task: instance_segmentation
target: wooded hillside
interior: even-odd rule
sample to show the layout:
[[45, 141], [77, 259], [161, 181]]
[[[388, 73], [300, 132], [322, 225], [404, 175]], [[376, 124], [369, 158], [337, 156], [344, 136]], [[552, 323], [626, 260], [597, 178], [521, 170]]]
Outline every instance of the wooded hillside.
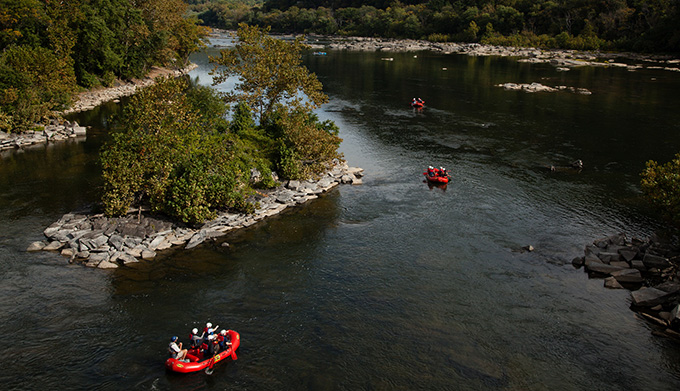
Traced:
[[351, 0], [269, 0], [260, 6], [254, 1], [244, 2], [233, 0], [197, 0], [193, 7], [207, 24], [224, 28], [234, 28], [240, 22], [272, 27], [273, 32], [287, 32], [425, 39], [433, 41], [459, 41], [518, 46], [583, 49], [628, 50], [643, 52], [680, 52], [680, 2], [676, 0], [467, 0], [463, 1], [429, 0], [425, 1], [411, 0], [396, 1], [390, 0], [357, 1]]
[[197, 19], [185, 18], [187, 6], [182, 0], [0, 0], [0, 130], [25, 130], [53, 110], [62, 108], [69, 103], [73, 93], [83, 87], [109, 86], [118, 78], [142, 77], [152, 65], [183, 65], [190, 53], [197, 49], [206, 30], [197, 25]]

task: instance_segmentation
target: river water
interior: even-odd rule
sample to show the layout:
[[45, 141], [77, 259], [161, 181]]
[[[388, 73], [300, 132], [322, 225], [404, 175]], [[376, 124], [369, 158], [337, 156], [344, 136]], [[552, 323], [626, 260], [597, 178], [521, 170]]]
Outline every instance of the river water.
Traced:
[[[119, 106], [109, 104], [76, 118], [91, 127], [87, 140], [3, 154], [0, 164], [0, 334], [7, 337], [0, 359], [0, 382], [5, 389], [162, 390], [168, 389], [317, 390], [584, 390], [680, 389], [680, 346], [652, 335], [650, 326], [633, 315], [627, 290], [605, 290], [602, 280], [592, 279], [569, 264], [591, 240], [620, 232], [644, 238], [665, 226], [641, 200], [638, 183], [645, 160], [668, 161], [680, 148], [680, 74], [665, 71], [586, 67], [558, 73], [551, 65], [518, 63], [514, 59], [419, 53], [388, 54], [372, 53], [330, 52], [325, 56], [305, 56], [305, 63], [320, 78], [331, 101], [317, 112], [322, 119], [334, 119], [344, 140], [341, 149], [350, 165], [366, 169], [363, 186], [342, 185], [318, 199], [224, 238], [230, 246], [210, 242], [190, 251], [168, 250], [140, 268], [105, 271], [70, 265], [58, 254], [24, 252], [30, 242], [43, 239], [42, 230], [66, 212], [81, 210], [96, 202], [99, 185], [98, 153]], [[174, 375], [163, 368], [168, 337], [176, 334], [186, 342], [189, 330], [207, 321], [240, 331], [242, 338], [237, 360], [216, 365], [214, 374]], [[594, 94], [508, 92], [493, 85], [506, 82], [563, 85], [590, 89]], [[421, 174], [429, 164], [448, 167], [455, 179], [446, 188], [428, 187]], [[200, 66], [190, 75], [203, 85], [210, 83], [205, 53], [193, 58]], [[577, 158], [585, 162], [583, 172], [549, 172], [547, 165], [566, 165]], [[407, 105], [415, 95], [427, 100], [427, 108], [416, 112]], [[519, 251], [530, 244], [535, 252]]]

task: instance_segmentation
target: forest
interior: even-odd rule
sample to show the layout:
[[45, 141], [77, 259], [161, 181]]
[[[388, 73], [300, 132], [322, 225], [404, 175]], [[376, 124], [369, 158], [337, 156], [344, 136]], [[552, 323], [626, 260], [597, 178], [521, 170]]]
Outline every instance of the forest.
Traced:
[[470, 0], [464, 1], [442, 0], [382, 0], [366, 1], [344, 0], [269, 0], [264, 2], [229, 0], [193, 0], [190, 8], [208, 25], [232, 30], [240, 22], [262, 26], [271, 26], [273, 32], [420, 39], [435, 41], [477, 42], [496, 45], [589, 50], [606, 50], [648, 52], [680, 52], [680, 3], [676, 0]]
[[51, 112], [68, 106], [74, 94], [81, 89], [112, 85], [118, 77], [125, 79], [144, 76], [152, 65], [183, 66], [192, 52], [198, 49], [207, 33], [207, 28], [198, 25], [198, 19], [187, 17], [187, 4], [181, 0], [0, 0], [0, 131], [26, 131], [49, 116]]

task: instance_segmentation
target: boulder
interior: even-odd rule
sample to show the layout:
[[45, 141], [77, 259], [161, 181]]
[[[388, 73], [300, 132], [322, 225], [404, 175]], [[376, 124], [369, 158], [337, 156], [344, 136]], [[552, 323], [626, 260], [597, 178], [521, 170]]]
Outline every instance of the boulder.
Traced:
[[114, 269], [119, 267], [119, 265], [117, 263], [111, 262], [107, 260], [104, 260], [100, 262], [97, 267], [101, 269]]
[[109, 237], [108, 242], [109, 244], [117, 250], [120, 251], [122, 250], [125, 244], [125, 241], [123, 237], [119, 235], [115, 234], [114, 234]]
[[44, 251], [54, 251], [58, 250], [63, 247], [64, 244], [58, 241], [52, 241], [43, 248]]
[[41, 251], [46, 245], [44, 242], [40, 241], [34, 241], [36, 242], [32, 242], [28, 247], [26, 251], [32, 252], [35, 251]]
[[622, 270], [621, 267], [614, 266], [602, 263], [592, 262], [586, 264], [586, 267], [589, 272], [591, 272], [608, 275], [614, 272]]
[[631, 248], [624, 248], [626, 249], [622, 249], [618, 250], [618, 252], [623, 259], [629, 262], [633, 260], [636, 256], [637, 255], [637, 251]]
[[193, 235], [185, 247], [185, 249], [190, 249], [195, 247], [202, 243], [202, 242], [206, 240], [206, 233], [203, 229]]
[[623, 270], [612, 272], [611, 275], [620, 283], [641, 283], [643, 280], [642, 276], [639, 270], [635, 269], [623, 269]]
[[156, 253], [153, 251], [148, 249], [141, 251], [141, 258], [145, 260], [150, 260], [156, 257]]
[[661, 256], [653, 255], [648, 253], [644, 255], [643, 261], [644, 265], [649, 269], [653, 268], [664, 269], [672, 265], [667, 258]]
[[669, 293], [663, 291], [655, 288], [643, 288], [636, 291], [631, 292], [632, 304], [636, 306], [645, 307], [652, 307], [656, 305], [665, 303]]
[[613, 277], [606, 277], [604, 281], [604, 285], [606, 288], [613, 289], [623, 289], [623, 286]]

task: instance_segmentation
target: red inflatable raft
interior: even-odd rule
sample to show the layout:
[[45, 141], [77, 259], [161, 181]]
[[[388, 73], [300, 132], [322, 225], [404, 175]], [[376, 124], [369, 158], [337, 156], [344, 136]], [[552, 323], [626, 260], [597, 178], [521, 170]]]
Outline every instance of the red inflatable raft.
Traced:
[[425, 102], [423, 101], [413, 101], [411, 104], [412, 107], [417, 108], [423, 108]]
[[435, 184], [446, 184], [450, 181], [450, 177], [446, 173], [445, 175], [441, 175], [437, 173], [433, 176], [428, 175], [428, 174], [429, 173], [425, 172], [423, 174], [426, 178], [428, 182]]
[[191, 362], [185, 362], [172, 358], [167, 358], [165, 365], [167, 369], [175, 372], [184, 373], [196, 372], [205, 369], [212, 370], [213, 365], [231, 356], [232, 360], [237, 360], [236, 351], [240, 345], [240, 335], [236, 331], [228, 330], [227, 332], [230, 338], [232, 345], [227, 349], [217, 354], [213, 358], [203, 357], [203, 353], [202, 353], [196, 349], [190, 349], [186, 357]]

